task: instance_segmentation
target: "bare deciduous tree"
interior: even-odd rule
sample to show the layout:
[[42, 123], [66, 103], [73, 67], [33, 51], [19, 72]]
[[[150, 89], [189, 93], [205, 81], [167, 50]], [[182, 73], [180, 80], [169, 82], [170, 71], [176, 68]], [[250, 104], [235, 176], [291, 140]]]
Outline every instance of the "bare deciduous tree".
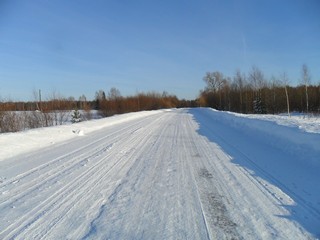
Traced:
[[302, 80], [305, 87], [306, 104], [306, 113], [308, 113], [309, 109], [309, 100], [308, 91], [308, 87], [310, 83], [311, 78], [310, 77], [309, 70], [306, 64], [303, 64], [302, 67]]
[[111, 100], [116, 100], [120, 98], [121, 98], [121, 94], [119, 90], [117, 88], [113, 87], [109, 90], [108, 95], [108, 99]]
[[284, 85], [285, 93], [286, 97], [287, 107], [288, 116], [290, 117], [290, 107], [289, 100], [288, 89], [287, 89], [289, 85], [289, 80], [286, 73], [284, 72], [281, 76], [281, 80], [283, 87]]
[[243, 112], [243, 91], [245, 83], [245, 74], [242, 74], [240, 70], [237, 70], [235, 75], [234, 78], [234, 83], [237, 88], [239, 91], [240, 108], [240, 112]]
[[216, 92], [220, 90], [222, 88], [224, 79], [223, 78], [223, 74], [217, 71], [213, 72], [207, 72], [204, 78], [202, 79], [206, 82], [207, 86], [207, 89], [211, 91]]
[[217, 71], [213, 72], [207, 72], [204, 78], [202, 79], [206, 82], [207, 86], [207, 91], [215, 93], [218, 92], [219, 94], [219, 107], [221, 110], [222, 104], [222, 100], [221, 91], [220, 91], [224, 86], [226, 84], [226, 80], [224, 78], [222, 73]]
[[264, 99], [263, 98], [262, 94], [262, 90], [266, 85], [264, 78], [264, 76], [262, 72], [258, 67], [254, 66], [253, 66], [251, 71], [249, 74], [249, 79], [252, 85], [254, 93], [253, 108], [254, 112], [257, 113], [265, 113]]
[[100, 110], [103, 109], [106, 104], [106, 95], [104, 91], [102, 90], [100, 90], [96, 92], [95, 97], [96, 106], [94, 107], [99, 111], [102, 116], [106, 116], [104, 112]]
[[265, 86], [265, 82], [263, 73], [262, 72], [258, 67], [254, 66], [253, 65], [251, 72], [249, 74], [249, 79], [256, 94], [258, 94], [258, 97], [262, 98], [261, 97], [261, 89]]

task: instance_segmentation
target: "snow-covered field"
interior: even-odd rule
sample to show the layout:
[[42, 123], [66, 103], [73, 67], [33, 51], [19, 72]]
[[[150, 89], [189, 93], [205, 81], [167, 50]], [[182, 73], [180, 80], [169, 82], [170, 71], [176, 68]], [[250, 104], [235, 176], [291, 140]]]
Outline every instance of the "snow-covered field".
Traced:
[[149, 111], [127, 114], [75, 124], [0, 135], [0, 239], [314, 239], [320, 236], [320, 121], [316, 118], [244, 115], [216, 111], [209, 108]]

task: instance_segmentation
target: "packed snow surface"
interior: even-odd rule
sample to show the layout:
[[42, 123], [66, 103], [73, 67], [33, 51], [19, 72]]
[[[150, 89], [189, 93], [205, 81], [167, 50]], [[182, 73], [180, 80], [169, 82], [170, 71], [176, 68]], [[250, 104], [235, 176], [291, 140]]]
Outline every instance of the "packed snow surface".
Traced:
[[179, 109], [139, 112], [65, 126], [61, 126], [0, 135], [0, 239], [315, 239], [320, 237], [320, 122], [315, 118], [292, 118], [266, 115], [260, 116], [242, 115], [202, 108], [194, 109]]

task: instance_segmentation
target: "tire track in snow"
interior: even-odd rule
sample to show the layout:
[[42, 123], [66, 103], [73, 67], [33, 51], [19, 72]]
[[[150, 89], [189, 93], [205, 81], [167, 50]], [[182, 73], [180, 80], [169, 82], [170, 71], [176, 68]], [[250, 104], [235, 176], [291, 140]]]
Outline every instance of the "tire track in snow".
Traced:
[[208, 233], [200, 206], [200, 200], [195, 191], [196, 187], [195, 183], [190, 176], [192, 170], [187, 163], [190, 159], [188, 145], [183, 142], [189, 142], [184, 133], [189, 130], [184, 130], [184, 113], [180, 111], [169, 116], [161, 123], [161, 127], [154, 133], [155, 135], [137, 158], [138, 159], [123, 179], [122, 184], [113, 192], [92, 221], [91, 227], [82, 239], [209, 239]]
[[[108, 231], [108, 224], [103, 226], [103, 231], [99, 231], [101, 227], [101, 222], [106, 216], [108, 214], [108, 222], [118, 226], [125, 227], [121, 222], [120, 224], [122, 214], [121, 212], [125, 209], [129, 209], [136, 192], [139, 188], [139, 185], [144, 181], [146, 174], [146, 163], [142, 156], [148, 156], [148, 153], [156, 152], [163, 135], [167, 127], [167, 126], [162, 123], [155, 128], [151, 129], [150, 130], [149, 134], [153, 135], [151, 143], [148, 133], [144, 138], [149, 141], [143, 141], [142, 147], [136, 147], [137, 151], [135, 153], [136, 159], [121, 181], [121, 182], [113, 191], [109, 196], [107, 202], [101, 206], [101, 207], [95, 218], [91, 220], [90, 227], [85, 235], [80, 239], [122, 239], [127, 237], [125, 236], [115, 236], [116, 232], [114, 228], [112, 232]], [[144, 205], [143, 209], [149, 208], [145, 205], [152, 203], [146, 199], [140, 203]], [[141, 238], [137, 232], [134, 238]], [[139, 223], [138, 221], [135, 227], [139, 229]], [[151, 186], [154, 182], [151, 181], [147, 183]], [[107, 213], [107, 205], [110, 212], [111, 210], [112, 213]], [[160, 133], [156, 131], [156, 130], [161, 128]], [[134, 195], [129, 198], [126, 197], [130, 195]], [[153, 167], [155, 173], [156, 166]], [[144, 187], [148, 189], [149, 187], [144, 185]], [[102, 236], [97, 234], [107, 234]], [[164, 121], [168, 121], [166, 118]], [[114, 213], [115, 210], [118, 213]], [[133, 236], [129, 236], [131, 239]]]
[[[55, 204], [59, 201], [65, 197], [67, 197], [67, 193], [70, 193], [77, 186], [78, 182], [85, 179], [89, 176], [91, 172], [96, 171], [100, 165], [96, 166], [102, 161], [106, 159], [102, 158], [98, 163], [85, 172], [80, 175], [73, 180], [75, 181], [70, 181], [67, 185], [61, 188], [48, 198], [46, 200], [42, 201], [40, 205], [38, 205], [30, 210], [31, 211], [26, 212], [24, 216], [17, 220], [15, 222], [0, 233], [0, 237], [3, 239], [8, 239], [17, 237], [21, 233], [26, 230], [33, 224], [50, 211], [51, 211]], [[31, 220], [29, 216], [33, 216]]]
[[[92, 161], [95, 157], [100, 155], [106, 151], [110, 148], [110, 143], [109, 145], [101, 144], [100, 148], [96, 148], [89, 152], [76, 157], [72, 157], [72, 155], [67, 155], [62, 158], [59, 158], [58, 162], [64, 162], [53, 169], [46, 172], [42, 173], [35, 178], [30, 181], [24, 180], [25, 183], [17, 186], [8, 192], [11, 194], [6, 194], [3, 199], [1, 199], [0, 207], [6, 204], [12, 205], [19, 200], [26, 197], [31, 193], [36, 190], [42, 188], [57, 179], [61, 180], [60, 177], [82, 166], [89, 161]], [[74, 151], [73, 154], [77, 154], [77, 151]], [[16, 182], [20, 182], [20, 180], [11, 183], [13, 184]], [[41, 169], [35, 171], [41, 171]], [[49, 165], [45, 167], [49, 167]], [[28, 191], [25, 190], [28, 189]]]
[[[139, 132], [135, 131], [131, 131], [131, 135], [126, 137], [124, 142], [123, 142], [113, 149], [111, 155], [104, 159], [109, 159], [111, 158], [118, 159], [116, 163], [111, 168], [107, 168], [104, 163], [99, 173], [95, 173], [91, 176], [93, 180], [87, 183], [87, 188], [83, 190], [83, 186], [78, 189], [79, 190], [77, 196], [72, 196], [72, 204], [70, 204], [70, 200], [62, 202], [59, 208], [63, 208], [64, 210], [63, 214], [59, 213], [58, 217], [53, 217], [54, 221], [51, 221], [50, 227], [46, 228], [47, 232], [43, 233], [42, 236], [45, 237], [54, 230], [54, 228], [64, 217], [69, 212], [79, 204], [77, 201], [81, 195], [86, 194], [81, 198], [81, 202], [85, 202], [90, 200], [90, 193], [95, 191], [104, 187], [102, 183], [107, 182], [112, 174], [117, 175], [123, 171], [124, 173], [131, 170], [132, 166], [131, 165], [135, 163], [135, 159], [136, 158], [132, 157], [138, 153], [134, 151], [130, 148], [133, 146], [143, 149], [143, 146], [148, 139], [148, 135], [138, 138]], [[114, 187], [119, 188], [123, 184], [122, 182], [114, 181]], [[151, 127], [149, 123], [143, 130], [148, 131], [147, 127]], [[154, 124], [161, 119], [160, 117], [151, 124]], [[129, 151], [130, 155], [126, 155]], [[43, 224], [39, 223], [38, 225], [40, 226]], [[124, 167], [129, 166], [128, 169]], [[87, 199], [88, 200], [84, 200], [83, 197]], [[122, 151], [118, 151], [119, 148]], [[52, 219], [52, 216], [49, 218]], [[45, 220], [41, 221], [44, 222]]]
[[[131, 131], [137, 131], [141, 127], [141, 123], [146, 122], [144, 121], [154, 116], [149, 116], [127, 127], [123, 128], [96, 140], [87, 145], [81, 147], [71, 152], [58, 157], [32, 169], [0, 183], [0, 189], [4, 189], [6, 187], [19, 182], [27, 178], [31, 175], [41, 172], [37, 180], [41, 181], [41, 177], [43, 174], [45, 179], [47, 174], [50, 174], [55, 171], [58, 172], [62, 169], [59, 169], [64, 166], [58, 163], [62, 162], [65, 163], [71, 163], [75, 162], [78, 163], [77, 160], [82, 159], [87, 157], [88, 152], [81, 153], [81, 151], [89, 151], [93, 155], [97, 152], [101, 151], [100, 147], [104, 148], [105, 140], [110, 138], [116, 136], [120, 139], [124, 134], [127, 134], [127, 130], [131, 129], [132, 127], [137, 126], [137, 129]], [[21, 188], [16, 190], [25, 189], [30, 182], [25, 185], [21, 185], [20, 184]], [[57, 169], [50, 167], [55, 164], [58, 164]], [[78, 155], [80, 151], [80, 156]], [[76, 155], [76, 157], [72, 157]]]
[[[85, 146], [73, 151], [72, 154], [66, 154], [61, 158], [60, 156], [54, 160], [58, 165], [52, 169], [47, 169], [47, 166], [50, 166], [53, 161], [50, 161], [49, 164], [44, 164], [31, 170], [26, 174], [21, 174], [20, 177], [30, 176], [29, 173], [34, 173], [34, 178], [29, 181], [25, 180], [25, 183], [17, 186], [4, 195], [0, 197], [0, 206], [3, 210], [0, 214], [4, 220], [5, 214], [9, 214], [10, 208], [15, 207], [17, 202], [23, 202], [27, 199], [37, 197], [41, 198], [38, 192], [48, 187], [52, 188], [56, 184], [62, 181], [76, 170], [78, 170], [84, 166], [88, 161], [92, 161], [108, 149], [110, 145], [115, 143], [127, 135], [129, 130], [135, 131], [143, 126], [145, 120], [142, 120], [120, 130], [114, 132]], [[71, 158], [78, 153], [79, 157]], [[45, 173], [39, 172], [42, 168]], [[6, 184], [8, 184], [13, 181], [9, 180]], [[100, 145], [96, 146], [100, 141]], [[67, 157], [71, 157], [69, 161]], [[15, 182], [18, 178], [14, 178]]]
[[[103, 168], [101, 169], [100, 164], [104, 162], [108, 157], [107, 155], [106, 157], [102, 158], [97, 162], [91, 168], [87, 170], [72, 181], [71, 181], [65, 186], [57, 191], [47, 199], [37, 206], [33, 208], [23, 216], [8, 227], [0, 233], [0, 237], [6, 236], [6, 238], [10, 238], [10, 235], [14, 237], [18, 235], [24, 231], [37, 221], [42, 217], [55, 209], [58, 207], [53, 208], [55, 204], [64, 197], [67, 197], [67, 195], [75, 191], [78, 183], [78, 191], [81, 186], [78, 182], [85, 182], [84, 179], [90, 179], [90, 176], [96, 175], [98, 170], [100, 170], [99, 172], [103, 174], [105, 173]], [[116, 139], [122, 139], [128, 134], [126, 130], [127, 130], [133, 127], [131, 126], [120, 132], [124, 132], [120, 136], [116, 136]], [[114, 169], [116, 165], [120, 163], [121, 159], [113, 165], [110, 170]], [[28, 216], [34, 216], [33, 219], [28, 219]], [[138, 123], [145, 123], [145, 119]], [[133, 132], [136, 132], [136, 128]], [[92, 179], [97, 179], [96, 177]], [[145, 126], [145, 124], [142, 125]]]
[[192, 178], [195, 184], [197, 194], [201, 208], [202, 214], [206, 227], [209, 239], [242, 239], [236, 230], [236, 223], [233, 222], [228, 215], [228, 213], [224, 203], [222, 199], [221, 192], [218, 191], [217, 184], [219, 184], [219, 181], [214, 181], [214, 176], [205, 168], [203, 164], [202, 159], [210, 159], [207, 155], [206, 151], [199, 147], [199, 142], [196, 142], [194, 136], [190, 130], [194, 128], [194, 124], [189, 117], [186, 121], [188, 125], [186, 134], [188, 134], [190, 140], [191, 150], [196, 161], [189, 162], [189, 168], [192, 169]]

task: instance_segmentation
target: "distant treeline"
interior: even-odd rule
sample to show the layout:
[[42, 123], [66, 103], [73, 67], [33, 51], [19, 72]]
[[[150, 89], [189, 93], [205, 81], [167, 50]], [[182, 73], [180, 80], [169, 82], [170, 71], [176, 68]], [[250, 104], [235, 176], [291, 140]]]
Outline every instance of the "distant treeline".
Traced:
[[310, 113], [320, 113], [320, 83], [317, 85], [312, 85], [308, 68], [304, 64], [302, 68], [301, 84], [295, 87], [289, 86], [289, 81], [286, 74], [284, 73], [278, 77], [273, 77], [269, 80], [265, 79], [261, 70], [255, 67], [246, 75], [238, 70], [233, 77], [225, 77], [220, 71], [211, 72], [207, 72], [203, 79], [207, 85], [205, 89], [201, 91], [198, 101], [199, 105], [204, 106], [211, 107], [216, 109], [244, 113], [265, 113], [274, 114], [292, 111]]
[[197, 104], [196, 100], [180, 100], [174, 95], [168, 94], [167, 92], [163, 92], [162, 94], [154, 92], [146, 93], [140, 93], [134, 96], [122, 97], [119, 91], [115, 88], [111, 88], [107, 95], [101, 90], [96, 93], [95, 100], [91, 104], [91, 108], [98, 110], [102, 116], [109, 116], [117, 114], [140, 111], [145, 110], [153, 110], [169, 108], [195, 107]]
[[174, 95], [163, 92], [162, 94], [154, 92], [148, 93], [140, 93], [134, 96], [123, 97], [118, 89], [114, 88], [111, 88], [107, 95], [103, 90], [96, 91], [95, 100], [88, 101], [83, 94], [77, 101], [73, 97], [65, 98], [52, 93], [52, 97], [42, 100], [41, 94], [35, 94], [35, 101], [26, 102], [4, 101], [0, 102], [0, 132], [14, 132], [34, 128], [45, 127], [64, 124], [66, 122], [70, 119], [70, 112], [73, 110], [82, 110], [82, 120], [90, 120], [92, 117], [92, 110], [96, 110], [101, 117], [111, 116], [117, 114], [147, 110], [152, 110], [170, 108], [195, 107], [197, 103], [196, 101], [180, 100]]
[[196, 106], [197, 102], [196, 100], [180, 100], [174, 95], [166, 93], [168, 92], [158, 93], [156, 92], [142, 93], [132, 96], [123, 97], [118, 89], [112, 88], [107, 94], [102, 90], [97, 91], [95, 95], [95, 99], [90, 101], [83, 95], [77, 100], [72, 97], [65, 98], [60, 96], [48, 97], [43, 100], [40, 97], [36, 96], [34, 101], [23, 102], [21, 101], [0, 101], [0, 111], [34, 111], [49, 112], [58, 110], [67, 111], [75, 109], [88, 110], [98, 110], [102, 116], [110, 116], [116, 114], [139, 111], [146, 110], [155, 110], [165, 108], [171, 108], [194, 107]]

